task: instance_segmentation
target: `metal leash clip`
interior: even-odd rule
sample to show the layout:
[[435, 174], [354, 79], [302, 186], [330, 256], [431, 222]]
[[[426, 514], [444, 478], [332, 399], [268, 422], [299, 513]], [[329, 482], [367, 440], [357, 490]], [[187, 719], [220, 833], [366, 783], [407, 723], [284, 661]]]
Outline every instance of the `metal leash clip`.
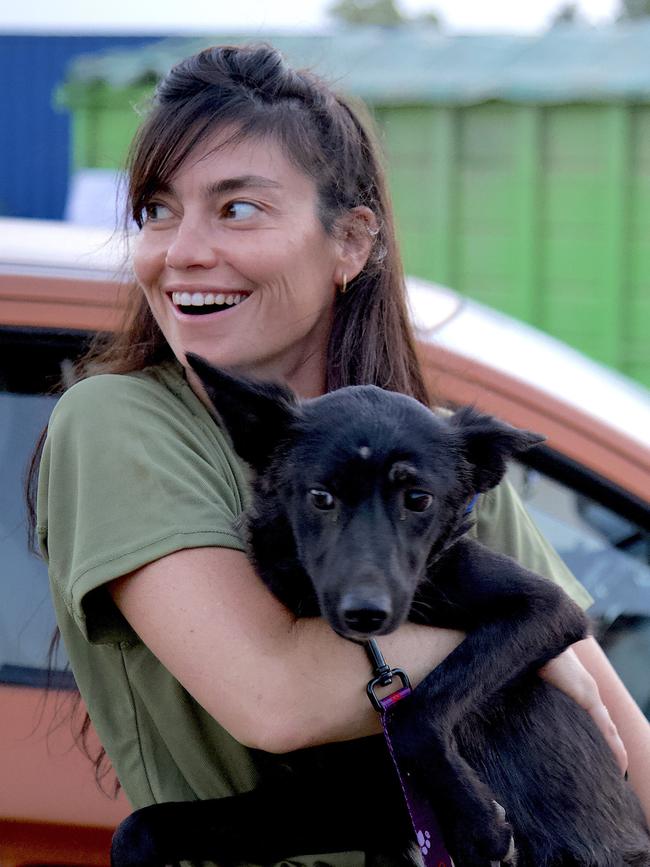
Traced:
[[[368, 682], [366, 689], [367, 695], [373, 706], [378, 712], [383, 714], [386, 710], [388, 705], [393, 703], [411, 692], [411, 685], [408, 676], [401, 668], [390, 668], [374, 639], [369, 639], [365, 644], [366, 652], [373, 666], [374, 678]], [[400, 678], [402, 684], [401, 688], [394, 693], [382, 699], [377, 696], [375, 689], [379, 686], [385, 687], [391, 685], [394, 677]]]

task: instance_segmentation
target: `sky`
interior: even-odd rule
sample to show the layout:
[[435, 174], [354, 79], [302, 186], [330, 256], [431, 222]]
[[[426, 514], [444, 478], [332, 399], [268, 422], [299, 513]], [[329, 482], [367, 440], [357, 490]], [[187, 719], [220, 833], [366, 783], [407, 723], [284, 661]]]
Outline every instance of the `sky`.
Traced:
[[[321, 29], [327, 25], [326, 9], [330, 0], [198, 0], [112, 0], [108, 3], [95, 4], [85, 0], [22, 0], [18, 3], [0, 0], [0, 30], [5, 32], [160, 33], [214, 32], [225, 29], [247, 30], [256, 33], [292, 29]], [[416, 12], [432, 8], [441, 16], [449, 32], [534, 32], [545, 27], [554, 11], [562, 4], [560, 0], [397, 0], [405, 12]], [[579, 4], [587, 20], [595, 24], [610, 19], [619, 6], [619, 0], [582, 0]]]

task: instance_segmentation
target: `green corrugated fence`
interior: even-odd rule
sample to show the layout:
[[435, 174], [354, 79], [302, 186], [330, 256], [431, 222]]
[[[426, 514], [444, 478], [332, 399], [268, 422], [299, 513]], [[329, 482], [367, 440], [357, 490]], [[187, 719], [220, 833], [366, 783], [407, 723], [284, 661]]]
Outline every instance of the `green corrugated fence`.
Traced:
[[456, 288], [464, 294], [535, 325], [593, 357], [650, 385], [650, 106], [620, 104], [539, 106], [490, 103], [467, 107], [378, 108], [377, 113], [383, 131], [398, 222], [406, 265], [411, 272]]

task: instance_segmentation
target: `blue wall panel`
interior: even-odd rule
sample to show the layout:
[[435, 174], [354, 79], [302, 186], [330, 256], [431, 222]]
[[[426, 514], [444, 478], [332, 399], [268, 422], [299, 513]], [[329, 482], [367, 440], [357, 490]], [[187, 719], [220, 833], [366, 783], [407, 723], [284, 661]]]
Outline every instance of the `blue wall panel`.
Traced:
[[45, 36], [0, 34], [0, 216], [8, 216], [59, 219], [63, 216], [71, 161], [70, 124], [68, 113], [53, 108], [53, 91], [64, 79], [68, 63], [79, 54], [93, 53], [116, 47], [138, 46], [157, 40], [163, 36], [138, 37], [122, 36]]

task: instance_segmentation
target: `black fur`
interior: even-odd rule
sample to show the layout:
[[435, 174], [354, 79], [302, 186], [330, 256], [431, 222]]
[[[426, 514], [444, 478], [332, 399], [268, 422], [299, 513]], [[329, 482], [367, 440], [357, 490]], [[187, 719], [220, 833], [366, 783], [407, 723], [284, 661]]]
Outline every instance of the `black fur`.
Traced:
[[[419, 685], [410, 699], [395, 706], [396, 749], [406, 770], [416, 778], [437, 812], [445, 841], [457, 867], [485, 867], [504, 860], [514, 833], [518, 867], [650, 867], [650, 835], [638, 803], [588, 714], [537, 676], [538, 667], [587, 634], [585, 614], [555, 585], [468, 537], [467, 505], [476, 493], [489, 490], [501, 480], [508, 458], [542, 440], [468, 408], [441, 418], [410, 398], [371, 386], [349, 387], [300, 404], [284, 387], [241, 380], [188, 355], [242, 458], [257, 472], [247, 525], [250, 555], [267, 586], [299, 617], [324, 615], [338, 633], [355, 641], [390, 632], [406, 620], [465, 630], [467, 639]], [[357, 850], [369, 853], [368, 863], [404, 864], [413, 832], [381, 737], [297, 752], [282, 758], [256, 791], [232, 798], [194, 803], [156, 805], [133, 813], [115, 833], [113, 867], [155, 866], [183, 859], [212, 859], [223, 865], [245, 862], [266, 863], [295, 855]], [[505, 807], [507, 822], [497, 812], [495, 800]]]

